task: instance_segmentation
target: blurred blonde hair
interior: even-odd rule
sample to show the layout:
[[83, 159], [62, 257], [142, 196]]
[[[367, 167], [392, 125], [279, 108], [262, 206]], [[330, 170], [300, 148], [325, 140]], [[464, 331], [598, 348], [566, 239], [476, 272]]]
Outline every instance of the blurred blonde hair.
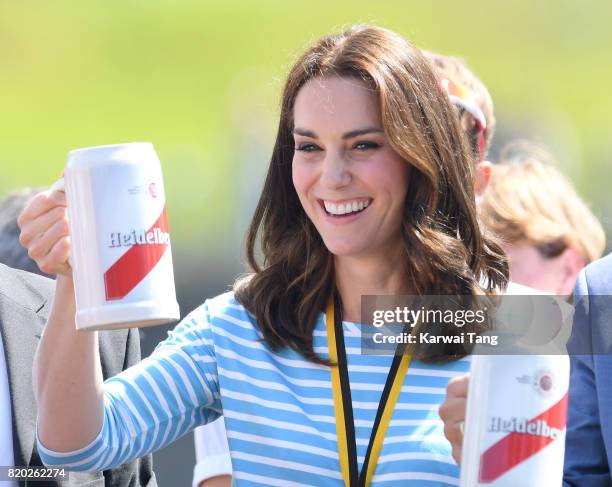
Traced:
[[[464, 61], [456, 57], [441, 54], [428, 51], [423, 52], [434, 68], [434, 72], [440, 80], [445, 78], [464, 86], [471, 94], [475, 102], [485, 116], [487, 126], [484, 132], [485, 144], [485, 154], [490, 147], [494, 131], [495, 121], [492, 98], [486, 87], [478, 77], [469, 69]], [[462, 125], [467, 134], [470, 147], [475, 151], [478, 147], [478, 135], [473, 129], [473, 124], [466, 123], [466, 118], [472, 117], [468, 112], [460, 113]]]
[[479, 206], [479, 211], [482, 223], [495, 234], [510, 243], [525, 241], [539, 249], [547, 257], [559, 256], [566, 248], [572, 248], [579, 252], [587, 264], [602, 256], [605, 246], [605, 234], [600, 223], [577, 193], [571, 183], [555, 166], [552, 156], [542, 148], [527, 142], [519, 141], [504, 147], [500, 156], [500, 163], [493, 165], [490, 183]]

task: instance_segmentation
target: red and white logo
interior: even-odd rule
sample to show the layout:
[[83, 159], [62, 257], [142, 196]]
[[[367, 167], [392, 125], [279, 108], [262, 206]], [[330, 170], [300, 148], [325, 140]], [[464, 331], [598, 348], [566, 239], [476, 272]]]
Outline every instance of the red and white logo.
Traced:
[[[479, 482], [484, 483], [491, 483], [515, 467], [538, 453], [547, 446], [562, 437], [560, 433], [566, 428], [568, 396], [567, 392], [561, 399], [539, 415], [529, 420], [517, 421], [496, 421], [494, 417], [492, 424], [514, 425], [508, 428], [509, 433], [486, 450], [480, 457]], [[547, 385], [548, 379], [544, 379]]]
[[143, 280], [159, 262], [169, 246], [168, 228], [166, 206], [164, 206], [159, 217], [144, 234], [153, 238], [144, 239], [143, 243], [135, 242], [129, 248], [104, 274], [105, 293], [107, 301], [118, 300], [123, 298]]
[[534, 376], [534, 386], [540, 395], [545, 396], [549, 396], [555, 392], [556, 386], [556, 382], [555, 377], [552, 371], [548, 370], [541, 370]]

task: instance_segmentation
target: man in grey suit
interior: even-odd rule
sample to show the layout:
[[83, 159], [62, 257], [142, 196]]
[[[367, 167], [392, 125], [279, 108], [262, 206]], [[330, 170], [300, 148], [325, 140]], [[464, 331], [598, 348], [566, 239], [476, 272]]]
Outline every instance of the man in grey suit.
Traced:
[[[45, 277], [9, 267], [0, 262], [0, 466], [36, 467], [42, 465], [35, 443], [36, 419], [36, 407], [32, 382], [32, 369], [35, 352], [50, 309], [55, 282]], [[35, 482], [40, 487], [59, 485], [71, 486], [156, 487], [157, 483], [152, 468], [152, 459], [149, 455], [134, 462], [123, 465], [112, 470], [96, 473], [70, 472], [66, 481], [53, 481]], [[106, 379], [140, 361], [140, 347], [138, 329], [101, 332], [99, 343], [103, 374]], [[19, 232], [15, 219], [28, 197], [26, 193], [14, 195], [0, 204], [0, 260], [18, 266], [25, 267], [31, 263], [25, 250], [17, 242]], [[25, 481], [7, 485], [26, 485]]]

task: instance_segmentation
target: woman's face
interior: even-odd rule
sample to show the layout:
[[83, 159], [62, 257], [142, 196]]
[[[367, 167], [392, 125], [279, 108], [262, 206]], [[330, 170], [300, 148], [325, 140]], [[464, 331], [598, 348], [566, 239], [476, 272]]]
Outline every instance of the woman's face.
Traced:
[[319, 232], [326, 246], [335, 256], [386, 255], [401, 243], [401, 223], [408, 182], [409, 165], [392, 150], [384, 134], [377, 97], [364, 83], [354, 78], [325, 77], [311, 80], [302, 87], [297, 96], [294, 109], [294, 131], [295, 149], [292, 166], [293, 182], [304, 210]]

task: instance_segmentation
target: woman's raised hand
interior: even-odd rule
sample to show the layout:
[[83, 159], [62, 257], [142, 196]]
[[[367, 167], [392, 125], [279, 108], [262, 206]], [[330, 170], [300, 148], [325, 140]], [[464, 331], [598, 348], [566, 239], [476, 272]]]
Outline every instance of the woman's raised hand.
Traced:
[[21, 230], [19, 241], [28, 251], [29, 256], [36, 262], [42, 272], [67, 276], [72, 276], [72, 270], [68, 262], [71, 254], [71, 244], [69, 231], [66, 196], [64, 191], [58, 190], [52, 188], [39, 193], [30, 200], [18, 218], [18, 224]]

